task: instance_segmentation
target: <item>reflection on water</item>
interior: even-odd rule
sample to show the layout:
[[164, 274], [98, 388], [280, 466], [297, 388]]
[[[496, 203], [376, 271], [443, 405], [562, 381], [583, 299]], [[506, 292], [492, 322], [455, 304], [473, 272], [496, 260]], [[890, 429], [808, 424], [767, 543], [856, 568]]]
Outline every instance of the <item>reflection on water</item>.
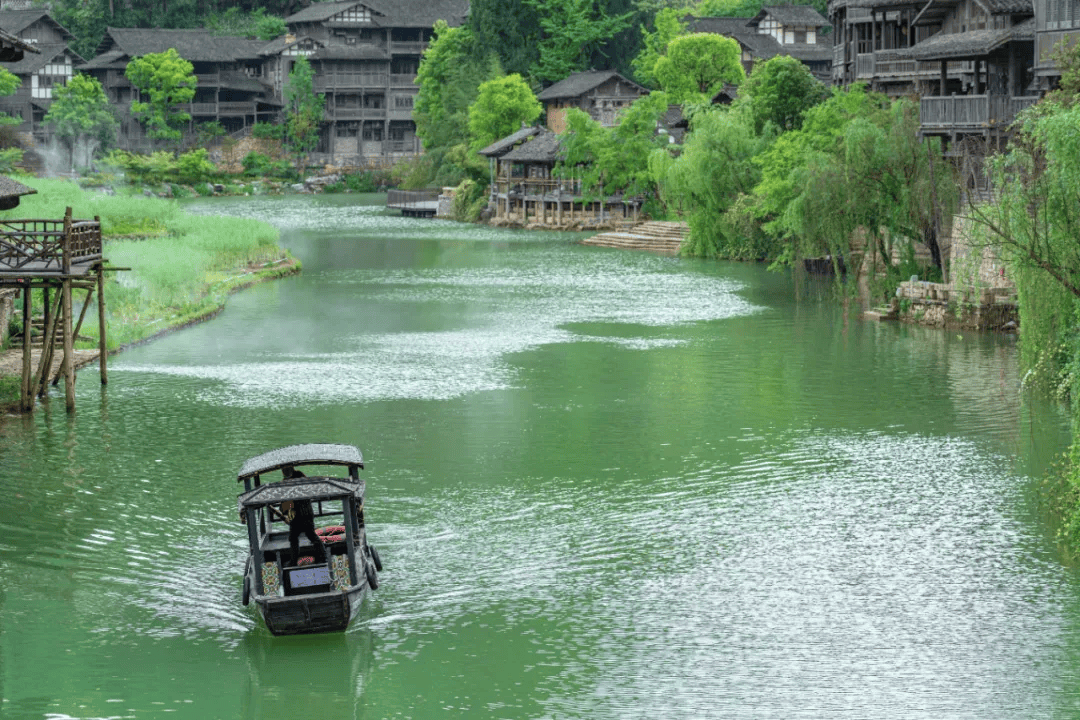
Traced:
[[[79, 412], [70, 419], [59, 404], [0, 428], [0, 717], [179, 717], [998, 718], [1080, 717], [1077, 583], [1059, 561], [1029, 500], [1035, 477], [1068, 435], [1058, 416], [1018, 392], [1015, 347], [1005, 339], [858, 321], [825, 302], [793, 302], [789, 280], [756, 267], [695, 262], [579, 247], [570, 235], [522, 233], [394, 218], [375, 205], [340, 197], [205, 201], [199, 209], [264, 217], [286, 229], [284, 241], [304, 262], [304, 274], [237, 294], [219, 318], [117, 356], [106, 390], [90, 374], [79, 380]], [[238, 595], [246, 538], [235, 520], [236, 472], [244, 459], [278, 445], [313, 441], [354, 443], [365, 451], [370, 536], [385, 561], [381, 583], [346, 634], [273, 639]]]

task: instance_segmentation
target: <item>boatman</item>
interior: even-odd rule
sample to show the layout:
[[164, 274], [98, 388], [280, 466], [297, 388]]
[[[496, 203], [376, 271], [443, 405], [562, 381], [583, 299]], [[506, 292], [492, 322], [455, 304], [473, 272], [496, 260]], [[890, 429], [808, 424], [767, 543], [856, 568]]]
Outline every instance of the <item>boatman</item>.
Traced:
[[[293, 501], [288, 500], [281, 502], [281, 511], [289, 526], [289, 537], [292, 565], [296, 565], [299, 561], [299, 539], [301, 534], [305, 535], [311, 543], [314, 551], [318, 558], [318, 562], [326, 563], [326, 556], [324, 546], [321, 540], [315, 533], [313, 509], [310, 500], [303, 499]], [[286, 478], [304, 477], [302, 473], [290, 467], [286, 467], [284, 474]]]

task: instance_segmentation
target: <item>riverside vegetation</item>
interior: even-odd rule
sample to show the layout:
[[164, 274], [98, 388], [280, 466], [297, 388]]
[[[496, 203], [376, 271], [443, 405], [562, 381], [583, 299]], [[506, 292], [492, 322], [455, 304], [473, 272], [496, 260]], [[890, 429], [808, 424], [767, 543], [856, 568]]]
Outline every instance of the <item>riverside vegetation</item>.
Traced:
[[[104, 238], [104, 253], [110, 266], [131, 268], [129, 272], [109, 273], [105, 289], [107, 306], [108, 350], [115, 351], [171, 329], [209, 317], [221, 309], [229, 293], [255, 282], [300, 271], [300, 263], [278, 245], [279, 232], [267, 223], [251, 219], [200, 216], [186, 213], [173, 201], [139, 196], [112, 196], [82, 189], [69, 181], [19, 177], [20, 181], [38, 190], [36, 195], [24, 196], [18, 208], [0, 213], [7, 217], [62, 217], [66, 207], [72, 207], [77, 218], [100, 216]], [[9, 405], [17, 401], [19, 378], [0, 380], [0, 404]], [[97, 347], [97, 324], [89, 323], [82, 328], [89, 347]], [[13, 329], [20, 332], [21, 313], [12, 314]], [[35, 300], [35, 307], [42, 307], [40, 298]]]

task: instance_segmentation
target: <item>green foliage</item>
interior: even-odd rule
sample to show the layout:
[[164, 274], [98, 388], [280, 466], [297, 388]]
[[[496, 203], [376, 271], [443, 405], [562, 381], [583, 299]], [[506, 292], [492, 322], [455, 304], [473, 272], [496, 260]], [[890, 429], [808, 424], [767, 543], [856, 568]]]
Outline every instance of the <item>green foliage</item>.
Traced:
[[712, 33], [693, 33], [674, 38], [668, 45], [666, 54], [657, 59], [653, 68], [653, 73], [658, 83], [670, 97], [673, 103], [701, 102], [709, 99], [721, 89], [725, 83], [740, 84], [746, 77], [740, 61], [741, 49], [737, 41]]
[[684, 142], [680, 156], [672, 161], [663, 161], [654, 154], [649, 160], [659, 174], [663, 196], [670, 206], [687, 215], [691, 232], [683, 252], [694, 256], [742, 259], [756, 259], [777, 255], [777, 247], [765, 244], [754, 223], [745, 224], [747, 198], [761, 178], [761, 169], [751, 160], [768, 146], [771, 138], [753, 133], [753, 119], [746, 104], [729, 108], [711, 107], [699, 108], [691, 117], [692, 132]]
[[462, 222], [474, 222], [478, 220], [483, 209], [487, 207], [488, 201], [488, 191], [486, 183], [480, 183], [470, 179], [464, 179], [455, 189], [452, 208], [452, 218]]
[[176, 171], [178, 178], [183, 182], [193, 182], [204, 180], [217, 174], [217, 167], [209, 160], [208, 151], [204, 148], [199, 148], [180, 155], [176, 161]]
[[80, 145], [86, 149], [83, 166], [88, 166], [96, 146], [107, 148], [114, 143], [119, 124], [114, 114], [113, 109], [99, 81], [87, 75], [78, 73], [67, 84], [53, 89], [53, 101], [43, 121], [52, 126], [56, 137], [69, 148], [72, 168], [74, 169], [76, 149]]
[[305, 165], [308, 154], [317, 147], [325, 102], [325, 96], [314, 92], [314, 74], [307, 57], [301, 56], [295, 60], [284, 90], [284, 96], [287, 115], [285, 136], [295, 158], [298, 169]]
[[564, 177], [579, 177], [584, 193], [592, 197], [621, 193], [631, 197], [656, 193], [656, 177], [645, 160], [655, 150], [668, 151], [667, 135], [656, 132], [658, 122], [668, 109], [667, 96], [660, 91], [637, 99], [624, 113], [619, 124], [612, 128], [603, 127], [580, 110], [572, 109], [567, 113], [567, 128], [562, 137], [564, 158], [556, 167], [556, 173]]
[[416, 80], [419, 90], [414, 106], [413, 115], [418, 134], [425, 148], [425, 155], [404, 166], [398, 183], [405, 187], [423, 187], [429, 185], [456, 185], [469, 174], [487, 177], [486, 161], [469, 150], [470, 141], [468, 108], [476, 101], [479, 86], [485, 81], [503, 76], [494, 56], [481, 53], [470, 27], [450, 28], [441, 20], [435, 24], [435, 36], [422, 57]]
[[[21, 80], [5, 68], [0, 67], [0, 97], [11, 95], [21, 86]], [[0, 125], [6, 124], [13, 125], [21, 124], [21, 120], [4, 113], [0, 113]]]
[[803, 113], [826, 98], [828, 92], [824, 85], [814, 77], [803, 63], [789, 56], [776, 56], [763, 63], [756, 64], [747, 80], [740, 88], [740, 93], [752, 100], [752, 109], [756, 131], [760, 133], [766, 123], [771, 123], [781, 130], [798, 129], [801, 125]]
[[176, 105], [190, 102], [194, 96], [197, 80], [191, 63], [179, 56], [174, 48], [161, 53], [153, 53], [134, 58], [128, 63], [125, 74], [145, 100], [132, 101], [131, 111], [145, 126], [150, 137], [162, 140], [179, 140], [182, 135], [180, 127], [191, 119], [189, 114], [176, 109]]
[[629, 12], [618, 15], [609, 15], [601, 5], [591, 0], [525, 0], [533, 8], [543, 33], [536, 45], [540, 56], [532, 69], [536, 79], [553, 82], [561, 80], [574, 72], [588, 69], [589, 61], [604, 42], [629, 27], [633, 13]]
[[251, 12], [244, 12], [239, 6], [233, 6], [222, 12], [211, 13], [204, 19], [204, 26], [215, 35], [229, 35], [253, 37], [266, 41], [272, 40], [284, 34], [287, 30], [287, 25], [282, 18], [268, 15], [265, 8], [260, 7]]
[[[523, 0], [476, 0], [470, 3], [468, 25], [463, 29], [470, 40], [475, 39], [475, 49], [484, 49], [474, 56], [478, 59], [490, 52], [508, 73], [517, 73], [528, 78], [539, 57], [539, 43], [541, 31], [534, 8]], [[436, 35], [440, 35], [439, 20], [436, 24]]]
[[284, 140], [286, 125], [264, 122], [257, 122], [252, 127], [251, 133], [253, 137], [261, 139]]
[[530, 124], [538, 118], [544, 109], [520, 74], [512, 74], [507, 76], [487, 81], [479, 85], [476, 101], [468, 108], [468, 124], [472, 150], [479, 150], [514, 132], [523, 124]]
[[294, 176], [294, 171], [289, 162], [285, 160], [275, 161], [265, 154], [250, 151], [242, 160], [243, 174], [250, 177], [282, 178], [286, 179]]
[[22, 149], [18, 148], [7, 148], [0, 151], [0, 173], [10, 173], [16, 169], [16, 167], [22, 163], [24, 153]]
[[641, 27], [642, 41], [642, 49], [632, 62], [636, 77], [641, 81], [653, 87], [660, 87], [655, 71], [656, 62], [666, 54], [669, 43], [686, 32], [686, 26], [680, 19], [680, 12], [672, 7], [663, 7], [657, 13], [654, 20], [655, 31], [650, 32], [643, 26]]

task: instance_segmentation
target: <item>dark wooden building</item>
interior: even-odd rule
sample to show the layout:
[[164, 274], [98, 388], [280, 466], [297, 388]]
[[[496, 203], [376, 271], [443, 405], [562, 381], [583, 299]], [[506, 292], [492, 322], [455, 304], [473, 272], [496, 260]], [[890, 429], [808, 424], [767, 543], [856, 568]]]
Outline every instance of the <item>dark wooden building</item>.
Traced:
[[[316, 91], [326, 95], [325, 122], [314, 161], [334, 164], [359, 165], [391, 161], [422, 152], [411, 111], [419, 88], [415, 83], [421, 57], [431, 39], [435, 22], [443, 19], [451, 28], [463, 24], [468, 10], [468, 0], [349, 0], [315, 3], [285, 19], [294, 42], [308, 42], [302, 52], [309, 58], [316, 76]], [[293, 59], [285, 52], [275, 64], [275, 79], [286, 79]]]
[[267, 43], [242, 37], [216, 36], [203, 29], [166, 30], [129, 28], [108, 28], [95, 57], [77, 69], [95, 77], [100, 81], [109, 99], [116, 107], [121, 124], [119, 143], [125, 149], [146, 151], [157, 147], [146, 135], [144, 128], [130, 113], [131, 101], [138, 99], [137, 91], [125, 75], [126, 66], [135, 57], [175, 49], [179, 55], [192, 64], [198, 83], [194, 99], [180, 108], [193, 117], [187, 131], [189, 141], [193, 136], [198, 123], [217, 121], [229, 132], [240, 130], [257, 122], [278, 119], [282, 103], [264, 76], [265, 57], [262, 52]]
[[649, 93], [646, 88], [625, 78], [615, 71], [603, 71], [589, 71], [575, 73], [543, 90], [537, 97], [544, 106], [547, 127], [556, 133], [564, 132], [566, 125], [566, 113], [571, 108], [576, 108], [584, 112], [606, 128], [618, 124], [619, 113], [640, 97]]
[[54, 87], [65, 85], [73, 75], [75, 66], [84, 61], [66, 45], [75, 38], [70, 32], [54, 20], [48, 12], [42, 9], [29, 10], [0, 10], [0, 27], [24, 45], [32, 47], [34, 51], [5, 62], [6, 69], [18, 77], [22, 83], [14, 94], [0, 98], [0, 111], [20, 120], [17, 130], [43, 145], [50, 139], [50, 129], [42, 121], [52, 103]]
[[1080, 0], [1034, 0], [1034, 25], [1035, 41], [1034, 70], [1037, 80], [1037, 85], [1040, 90], [1050, 89], [1060, 78], [1060, 71], [1052, 62], [1052, 54], [1055, 46], [1062, 43], [1073, 47], [1080, 39]]

